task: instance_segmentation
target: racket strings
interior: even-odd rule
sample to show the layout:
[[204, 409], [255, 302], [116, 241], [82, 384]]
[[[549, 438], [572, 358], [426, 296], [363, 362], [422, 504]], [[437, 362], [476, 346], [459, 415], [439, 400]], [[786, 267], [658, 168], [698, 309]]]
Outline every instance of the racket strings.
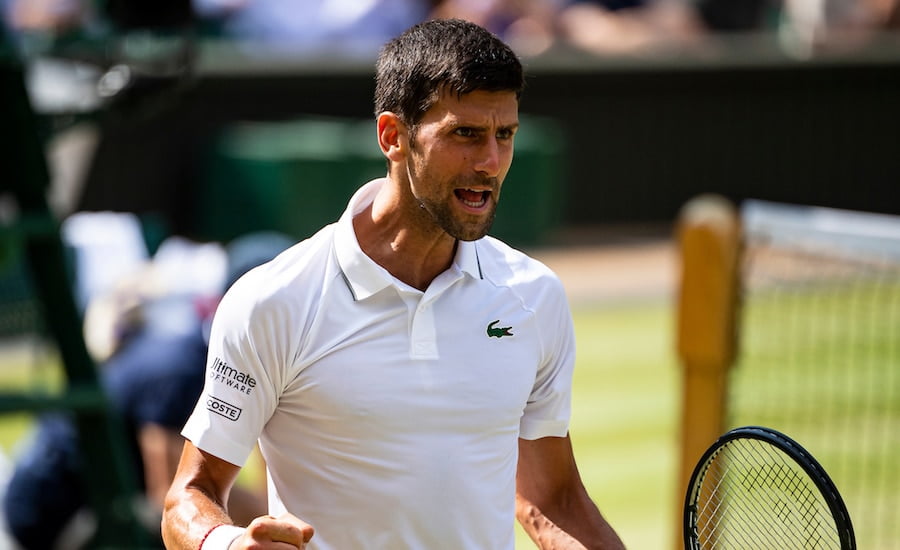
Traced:
[[704, 477], [697, 495], [697, 537], [700, 549], [836, 549], [841, 549], [840, 540], [831, 511], [812, 480], [801, 467], [779, 450], [761, 440], [732, 440], [709, 459]]

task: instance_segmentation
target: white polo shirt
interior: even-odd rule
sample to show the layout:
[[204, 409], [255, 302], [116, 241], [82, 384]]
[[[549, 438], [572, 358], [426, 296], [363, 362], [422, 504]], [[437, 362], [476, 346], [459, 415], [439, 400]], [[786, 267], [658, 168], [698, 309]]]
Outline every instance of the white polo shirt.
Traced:
[[567, 434], [575, 343], [569, 308], [561, 282], [546, 266], [492, 238], [460, 243], [452, 266], [422, 292], [399, 281], [361, 252], [352, 225], [352, 216], [370, 204], [383, 180], [374, 180], [356, 192], [342, 218], [240, 279], [222, 300], [213, 324], [204, 392], [182, 433], [198, 447], [241, 466], [258, 440], [268, 467], [270, 514], [290, 511], [316, 528], [309, 550], [399, 549], [510, 550], [514, 548], [514, 498], [518, 440]]

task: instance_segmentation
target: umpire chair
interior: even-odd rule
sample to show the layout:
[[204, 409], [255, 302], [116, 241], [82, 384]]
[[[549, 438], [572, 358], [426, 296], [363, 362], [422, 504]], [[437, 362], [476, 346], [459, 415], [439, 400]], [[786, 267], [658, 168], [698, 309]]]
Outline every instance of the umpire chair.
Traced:
[[57, 345], [64, 375], [62, 392], [50, 395], [24, 391], [0, 390], [0, 413], [37, 413], [54, 410], [70, 412], [78, 431], [84, 467], [82, 474], [92, 508], [96, 515], [97, 529], [89, 547], [99, 549], [151, 548], [149, 536], [139, 521], [141, 496], [138, 483], [128, 461], [129, 451], [120, 421], [113, 412], [101, 387], [97, 371], [83, 341], [81, 316], [76, 305], [58, 222], [50, 210], [45, 194], [50, 182], [38, 117], [32, 109], [26, 90], [23, 64], [0, 27], [0, 119], [4, 122], [0, 136], [0, 200], [5, 205], [0, 216], [0, 272], [21, 261], [28, 273], [36, 304], [47, 338]]

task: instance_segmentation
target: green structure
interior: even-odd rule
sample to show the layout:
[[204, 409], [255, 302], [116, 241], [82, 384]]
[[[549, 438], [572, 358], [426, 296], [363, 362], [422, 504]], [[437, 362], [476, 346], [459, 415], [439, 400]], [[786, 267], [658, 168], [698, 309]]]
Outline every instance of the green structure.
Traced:
[[[97, 531], [90, 547], [101, 549], [145, 548], [150, 546], [146, 532], [136, 520], [140, 496], [130, 463], [123, 429], [103, 393], [96, 370], [83, 342], [81, 318], [76, 306], [58, 222], [49, 209], [45, 195], [49, 181], [38, 117], [32, 111], [24, 84], [23, 69], [16, 55], [0, 35], [0, 109], [4, 127], [0, 137], [0, 153], [3, 157], [0, 199], [6, 207], [0, 225], [0, 274], [10, 287], [29, 294], [17, 297], [22, 312], [33, 317], [45, 337], [57, 345], [64, 372], [63, 389], [57, 394], [0, 391], [0, 413], [37, 413], [49, 410], [64, 410], [72, 414], [79, 433], [83, 463], [90, 466], [82, 472], [97, 521]], [[22, 329], [13, 322], [6, 325], [11, 330]]]

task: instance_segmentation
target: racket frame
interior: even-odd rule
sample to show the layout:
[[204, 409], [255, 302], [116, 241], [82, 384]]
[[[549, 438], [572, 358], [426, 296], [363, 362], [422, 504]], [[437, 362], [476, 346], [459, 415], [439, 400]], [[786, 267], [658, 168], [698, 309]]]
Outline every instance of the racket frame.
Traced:
[[691, 475], [685, 495], [683, 514], [683, 526], [684, 546], [686, 550], [700, 550], [697, 534], [697, 507], [696, 502], [711, 459], [729, 443], [739, 439], [754, 439], [766, 442], [780, 450], [797, 463], [812, 480], [824, 498], [835, 521], [842, 550], [856, 550], [855, 537], [850, 517], [844, 502], [834, 483], [821, 465], [805, 448], [788, 436], [774, 429], [762, 426], [743, 426], [731, 430], [719, 437], [705, 452], [698, 461]]

